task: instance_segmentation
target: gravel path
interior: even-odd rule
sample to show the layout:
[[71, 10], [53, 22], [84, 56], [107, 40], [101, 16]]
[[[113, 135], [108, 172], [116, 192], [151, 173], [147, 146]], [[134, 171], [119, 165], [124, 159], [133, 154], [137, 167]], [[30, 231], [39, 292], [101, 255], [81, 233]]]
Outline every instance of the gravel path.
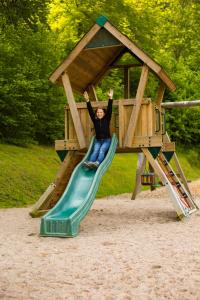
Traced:
[[[95, 201], [89, 213], [82, 223], [78, 237], [74, 238], [42, 238], [38, 236], [40, 220], [31, 218], [28, 214], [31, 208], [14, 209], [0, 209], [0, 299], [16, 299], [23, 300], [36, 299], [44, 300], [49, 299], [53, 300], [68, 299], [108, 299], [134, 299], [138, 300], [153, 299], [191, 300], [200, 298], [200, 211], [183, 221], [178, 221], [171, 202], [164, 188], [151, 192], [142, 192], [135, 201], [130, 201], [130, 194], [126, 194], [115, 197], [110, 197]], [[196, 202], [200, 206], [200, 180], [190, 184]]]

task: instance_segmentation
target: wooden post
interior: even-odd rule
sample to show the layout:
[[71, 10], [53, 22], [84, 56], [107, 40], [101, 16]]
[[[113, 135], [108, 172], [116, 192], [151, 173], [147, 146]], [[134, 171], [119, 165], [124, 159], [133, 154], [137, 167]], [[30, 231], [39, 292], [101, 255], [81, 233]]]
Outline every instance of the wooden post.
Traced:
[[69, 78], [68, 74], [67, 73], [63, 73], [62, 78], [63, 85], [64, 87], [71, 113], [75, 129], [79, 143], [80, 147], [80, 149], [85, 148], [86, 148], [86, 143], [80, 118], [75, 101]]
[[129, 67], [124, 67], [124, 99], [129, 99], [130, 90], [130, 86], [129, 73]]
[[124, 126], [125, 122], [124, 117], [125, 119], [124, 112], [124, 108], [122, 100], [121, 102], [120, 100], [118, 105], [119, 119], [119, 147], [123, 147], [124, 130]]
[[135, 131], [137, 123], [141, 105], [144, 94], [145, 89], [147, 82], [149, 69], [147, 65], [142, 66], [142, 70], [140, 80], [137, 91], [136, 98], [136, 106], [134, 106], [132, 111], [128, 127], [127, 133], [125, 139], [125, 144], [124, 142], [125, 147], [131, 147]]
[[68, 140], [69, 138], [69, 124], [68, 115], [68, 111], [66, 107], [65, 108], [65, 140]]
[[[152, 173], [154, 173], [154, 177], [156, 177], [154, 170], [150, 163], [149, 164], [149, 171]], [[151, 191], [156, 190], [156, 187], [151, 185], [150, 187]]]
[[95, 101], [98, 102], [98, 100], [96, 92], [94, 85], [90, 85], [88, 89], [87, 90], [89, 96], [91, 101]]
[[138, 193], [140, 193], [141, 189], [141, 176], [144, 171], [146, 162], [146, 158], [143, 153], [138, 153], [138, 160], [136, 173], [136, 177], [134, 190], [132, 195], [131, 200], [135, 200]]
[[156, 99], [156, 103], [159, 107], [160, 106], [163, 99], [164, 94], [166, 87], [164, 83], [164, 82], [161, 81], [160, 84], [157, 95]]

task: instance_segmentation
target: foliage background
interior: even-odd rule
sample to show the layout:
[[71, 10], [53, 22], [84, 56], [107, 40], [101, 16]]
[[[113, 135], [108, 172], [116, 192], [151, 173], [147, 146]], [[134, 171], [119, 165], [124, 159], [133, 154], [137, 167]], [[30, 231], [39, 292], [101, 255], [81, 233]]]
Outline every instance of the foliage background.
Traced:
[[[200, 2], [196, 0], [140, 0], [120, 0], [116, 1], [106, 0], [28, 0], [0, 0], [0, 137], [0, 141], [20, 145], [31, 143], [51, 144], [54, 140], [63, 137], [63, 108], [65, 101], [62, 89], [51, 84], [48, 80], [50, 73], [73, 48], [78, 41], [89, 29], [99, 15], [106, 15], [115, 26], [134, 41], [162, 66], [177, 85], [176, 93], [165, 92], [165, 100], [174, 101], [199, 99], [200, 91]], [[172, 138], [184, 145], [198, 145], [200, 140], [200, 111], [198, 107], [193, 109], [170, 110], [167, 115], [168, 130]], [[113, 86], [116, 98], [122, 94], [122, 78], [118, 71], [113, 73], [98, 86], [98, 96], [103, 98], [108, 87]], [[154, 97], [155, 83], [152, 79], [148, 88]], [[138, 74], [132, 74], [133, 78], [137, 78]], [[134, 93], [134, 83], [130, 92]]]

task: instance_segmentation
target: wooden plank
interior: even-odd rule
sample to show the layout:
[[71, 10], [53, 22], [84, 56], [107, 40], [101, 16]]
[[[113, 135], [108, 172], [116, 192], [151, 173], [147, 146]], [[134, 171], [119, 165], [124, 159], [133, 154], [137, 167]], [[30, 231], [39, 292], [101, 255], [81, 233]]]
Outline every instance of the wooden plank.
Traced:
[[158, 64], [144, 52], [138, 47], [137, 47], [135, 43], [132, 42], [129, 38], [122, 34], [112, 25], [108, 22], [106, 22], [104, 26], [104, 28], [105, 28], [111, 33], [123, 44], [141, 60], [151, 69], [156, 73], [158, 77], [159, 77], [163, 80], [170, 90], [174, 91], [176, 88], [175, 84], [172, 81], [163, 70], [159, 64]]
[[136, 98], [136, 106], [134, 106], [132, 111], [128, 127], [127, 133], [125, 139], [125, 144], [124, 142], [125, 147], [131, 147], [132, 142], [134, 134], [135, 134], [135, 130], [138, 119], [138, 117], [142, 101], [144, 94], [145, 89], [148, 77], [149, 70], [148, 66], [144, 65], [142, 68], [142, 70], [140, 80], [137, 91]]
[[70, 66], [67, 71], [70, 76], [70, 80], [74, 80], [73, 81], [77, 86], [81, 86], [82, 88], [82, 82], [87, 82], [92, 80], [96, 74], [96, 69], [94, 70], [90, 69], [88, 66], [86, 68], [86, 64], [80, 64], [80, 66], [77, 62], [73, 62]]
[[[124, 106], [131, 106], [136, 104], [136, 99], [134, 98], [132, 99], [125, 99], [113, 100], [113, 106], [118, 106], [120, 101], [121, 102], [122, 102]], [[108, 102], [108, 100], [104, 101], [94, 102], [91, 102], [93, 108], [99, 107], [97, 106], [101, 105], [102, 107], [106, 107]], [[86, 103], [84, 102], [77, 102], [76, 105], [78, 109], [81, 108], [86, 108]], [[142, 105], [150, 104], [151, 100], [150, 98], [143, 98], [142, 103]], [[65, 107], [69, 109], [69, 105], [65, 105], [67, 106]]]
[[174, 151], [175, 151], [175, 142], [163, 142], [162, 149], [163, 152]]
[[96, 92], [94, 85], [90, 85], [92, 86], [89, 86], [88, 91], [89, 96], [91, 101], [95, 101], [98, 102], [98, 100]]
[[153, 107], [152, 103], [149, 103], [147, 106], [148, 122], [147, 131], [147, 135], [149, 136], [153, 136], [154, 134], [153, 125], [154, 127], [153, 118]]
[[136, 173], [135, 185], [134, 190], [132, 195], [131, 200], [135, 200], [138, 193], [140, 193], [141, 189], [141, 176], [144, 171], [146, 162], [146, 159], [143, 153], [138, 153], [138, 159]]
[[161, 69], [158, 74], [159, 78], [164, 82], [171, 91], [175, 91], [176, 90], [176, 86], [173, 82], [168, 76], [166, 72], [162, 69]]
[[148, 124], [147, 109], [147, 105], [145, 105], [141, 107], [140, 112], [138, 118], [138, 122], [136, 122], [140, 124], [140, 132], [141, 134], [139, 135], [146, 137], [144, 136], [148, 136]]
[[161, 80], [159, 87], [156, 99], [156, 105], [160, 106], [163, 99], [164, 94], [166, 87], [166, 86]]
[[94, 64], [94, 66], [98, 67], [100, 65], [104, 65], [105, 63], [105, 57], [102, 57], [102, 55], [99, 55], [99, 51], [93, 50], [85, 49], [81, 52], [80, 56], [83, 57], [86, 62], [89, 62]]
[[81, 123], [83, 127], [84, 136], [86, 137], [87, 133], [86, 127], [87, 121], [87, 117], [88, 111], [85, 109], [79, 109], [78, 111], [80, 116], [81, 122]]
[[78, 139], [69, 139], [67, 140], [56, 140], [55, 143], [55, 149], [56, 151], [63, 150], [79, 150], [80, 148], [79, 144], [77, 140]]
[[77, 135], [76, 134], [74, 124], [70, 110], [69, 111], [69, 139], [73, 139], [72, 140], [74, 139], [78, 141], [77, 139]]
[[94, 24], [87, 34], [82, 38], [69, 55], [56, 69], [50, 76], [49, 79], [51, 81], [54, 83], [61, 75], [67, 68], [71, 63], [79, 54], [84, 48], [87, 44], [95, 35], [101, 28], [98, 24]]
[[130, 82], [129, 69], [128, 67], [124, 67], [124, 98], [127, 99], [129, 98], [130, 92]]
[[158, 147], [162, 145], [162, 136], [134, 136], [133, 141], [131, 145], [131, 147], [141, 148], [144, 147]]
[[63, 84], [68, 101], [72, 117], [78, 140], [79, 142], [80, 148], [84, 148], [86, 147], [86, 143], [80, 118], [75, 101], [73, 94], [73, 93], [70, 82], [69, 77], [65, 72], [62, 76], [62, 78]]
[[[70, 68], [74, 68], [73, 67], [75, 63], [78, 67], [83, 69], [89, 73], [94, 75], [95, 73], [96, 75], [96, 69], [98, 69], [104, 66], [105, 62], [101, 60], [101, 62], [100, 62], [95, 58], [96, 59], [91, 59], [91, 55], [79, 55], [71, 65]], [[84, 51], [83, 53], [85, 54]], [[99, 59], [99, 56], [98, 57]]]
[[66, 107], [65, 106], [64, 112], [65, 110], [65, 140], [69, 139], [69, 124], [68, 111]]
[[124, 107], [122, 101], [119, 101], [118, 112], [119, 110], [119, 147], [123, 147], [124, 129], [125, 131], [124, 123], [125, 119], [123, 118], [125, 118], [124, 113]]
[[111, 69], [120, 68], [118, 69], [123, 68], [123, 69], [126, 68], [139, 67], [143, 66], [142, 65], [138, 63], [139, 64], [117, 64], [110, 66]]

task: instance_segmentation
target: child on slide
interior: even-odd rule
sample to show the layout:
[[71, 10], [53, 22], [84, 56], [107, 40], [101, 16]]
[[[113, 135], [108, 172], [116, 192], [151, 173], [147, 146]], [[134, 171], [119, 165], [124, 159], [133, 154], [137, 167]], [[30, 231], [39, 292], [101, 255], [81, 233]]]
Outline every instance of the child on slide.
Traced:
[[88, 93], [85, 90], [84, 94], [84, 98], [87, 104], [87, 108], [91, 119], [94, 125], [96, 136], [96, 138], [94, 146], [93, 151], [90, 156], [88, 161], [84, 162], [84, 166], [90, 168], [98, 168], [98, 167], [104, 159], [107, 152], [111, 143], [111, 138], [109, 126], [110, 126], [110, 122], [112, 114], [113, 93], [113, 89], [110, 89], [108, 93], [108, 97], [109, 97], [107, 109], [104, 109], [100, 107], [97, 108], [95, 112], [94, 112], [89, 99]]

